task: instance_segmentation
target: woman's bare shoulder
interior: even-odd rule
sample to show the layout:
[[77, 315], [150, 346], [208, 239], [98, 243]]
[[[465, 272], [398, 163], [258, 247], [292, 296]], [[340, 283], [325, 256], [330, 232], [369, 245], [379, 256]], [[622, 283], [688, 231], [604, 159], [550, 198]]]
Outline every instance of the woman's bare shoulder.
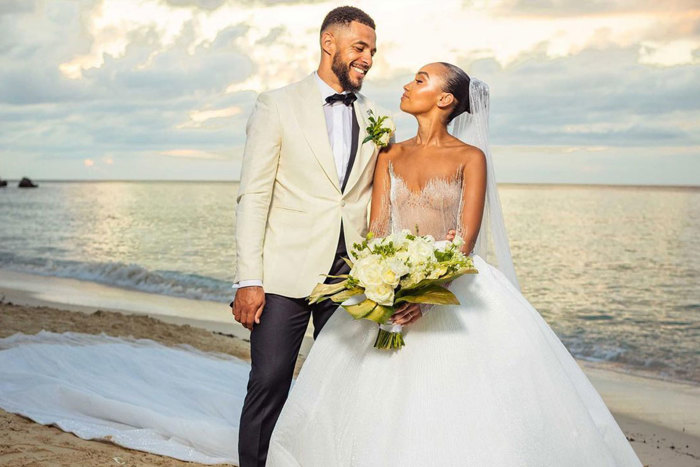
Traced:
[[379, 160], [387, 162], [395, 159], [400, 156], [405, 152], [407, 144], [409, 144], [411, 140], [404, 140], [406, 141], [391, 143], [387, 146], [381, 149], [378, 156]]
[[479, 164], [485, 164], [486, 160], [484, 152], [478, 147], [463, 142], [455, 137], [456, 143], [455, 141], [454, 151], [455, 155], [460, 159], [463, 165]]

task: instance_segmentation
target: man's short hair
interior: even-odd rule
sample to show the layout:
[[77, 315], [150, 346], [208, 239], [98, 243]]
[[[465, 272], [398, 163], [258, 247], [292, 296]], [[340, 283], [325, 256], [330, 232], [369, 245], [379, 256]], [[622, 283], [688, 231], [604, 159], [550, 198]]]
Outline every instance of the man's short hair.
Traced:
[[326, 16], [322, 24], [320, 32], [322, 33], [330, 26], [335, 24], [348, 25], [353, 21], [356, 21], [372, 28], [376, 30], [374, 21], [370, 16], [360, 9], [352, 6], [341, 6], [343, 7], [338, 7], [330, 11]]

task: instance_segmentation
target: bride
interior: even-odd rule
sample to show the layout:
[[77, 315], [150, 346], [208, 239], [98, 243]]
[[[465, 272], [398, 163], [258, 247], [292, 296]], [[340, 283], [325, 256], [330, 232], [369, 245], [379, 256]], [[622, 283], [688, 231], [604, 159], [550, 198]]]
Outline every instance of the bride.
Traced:
[[[520, 293], [511, 260], [486, 136], [489, 104], [487, 86], [449, 63], [435, 63], [424, 66], [404, 88], [400, 109], [418, 119], [418, 135], [381, 153], [376, 167], [371, 210], [371, 229], [379, 236], [405, 228], [440, 239], [459, 233], [465, 240], [464, 253], [471, 252], [478, 274], [459, 277], [448, 286], [460, 301], [460, 305], [434, 307], [423, 315], [417, 304], [405, 307], [394, 314], [393, 321], [404, 326], [406, 346], [397, 352], [379, 351], [372, 345], [377, 333], [376, 323], [364, 320], [356, 321], [346, 312], [335, 312], [315, 342], [272, 433], [267, 466], [596, 466], [638, 466], [642, 465], [607, 407], [568, 351], [538, 313]], [[497, 256], [498, 269], [485, 261], [489, 234]], [[452, 123], [452, 134], [448, 133], [447, 124]]]
[[[406, 346], [398, 351], [379, 351], [372, 346], [377, 331], [375, 323], [354, 320], [341, 309], [334, 313], [312, 348], [274, 430], [266, 465], [316, 467], [365, 466], [642, 466], [639, 460], [599, 395], [555, 334], [519, 291], [506, 238], [487, 139], [488, 87], [450, 64], [434, 63], [421, 68], [401, 98], [401, 109], [417, 117], [418, 135], [383, 152], [377, 165], [370, 228], [378, 234], [407, 228], [442, 239], [460, 233], [479, 273], [458, 278], [449, 285], [461, 304], [422, 310], [413, 305], [396, 311], [393, 322], [404, 325]], [[44, 424], [54, 424], [85, 439], [104, 439], [128, 447], [202, 463], [237, 463], [238, 424], [250, 365], [230, 356], [209, 354], [184, 347], [167, 347], [150, 340], [43, 331], [33, 336], [18, 334], [0, 340], [0, 407]], [[487, 247], [494, 250], [497, 268], [486, 261]]]

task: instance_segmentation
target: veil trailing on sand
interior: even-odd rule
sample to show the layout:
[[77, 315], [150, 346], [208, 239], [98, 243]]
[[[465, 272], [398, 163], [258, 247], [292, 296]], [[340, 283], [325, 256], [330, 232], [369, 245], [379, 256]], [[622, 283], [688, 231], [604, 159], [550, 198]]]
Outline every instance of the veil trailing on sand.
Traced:
[[487, 253], [489, 243], [493, 244], [493, 249], [497, 262], [497, 267], [519, 291], [520, 290], [513, 263], [496, 183], [494, 165], [488, 142], [489, 94], [489, 88], [486, 83], [475, 78], [470, 78], [469, 93], [471, 113], [465, 112], [457, 116], [450, 124], [448, 131], [457, 138], [466, 143], [477, 147], [483, 151], [486, 157], [487, 165], [487, 174], [486, 197], [481, 226], [475, 247], [475, 253], [488, 262]]

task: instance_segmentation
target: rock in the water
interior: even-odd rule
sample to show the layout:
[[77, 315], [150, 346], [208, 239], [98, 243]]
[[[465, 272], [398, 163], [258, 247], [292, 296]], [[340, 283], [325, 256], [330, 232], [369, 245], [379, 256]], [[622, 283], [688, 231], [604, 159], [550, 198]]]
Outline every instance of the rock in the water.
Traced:
[[6, 187], [8, 183], [6, 180], [1, 180], [0, 178], [0, 187]]
[[38, 187], [38, 185], [33, 183], [29, 178], [25, 177], [23, 177], [20, 181], [18, 185], [19, 188], [29, 188]]

